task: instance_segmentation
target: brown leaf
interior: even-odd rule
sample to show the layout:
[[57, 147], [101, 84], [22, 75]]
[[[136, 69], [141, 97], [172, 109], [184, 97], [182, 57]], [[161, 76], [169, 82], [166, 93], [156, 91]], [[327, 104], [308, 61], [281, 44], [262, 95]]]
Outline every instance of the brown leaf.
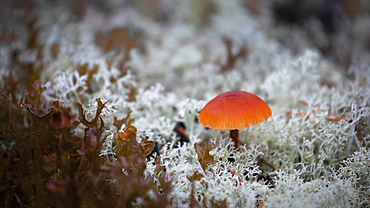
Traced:
[[21, 38], [21, 35], [16, 33], [13, 29], [12, 31], [6, 31], [1, 33], [0, 36], [0, 43], [4, 43], [8, 45], [10, 45], [14, 42], [15, 42]]
[[126, 64], [131, 58], [129, 55], [132, 48], [137, 46], [139, 43], [139, 38], [135, 38], [131, 37], [129, 29], [125, 28], [119, 28], [121, 29], [117, 29], [103, 33], [98, 33], [96, 40], [97, 44], [103, 47], [103, 48], [106, 53], [113, 50], [117, 52], [118, 53], [122, 53], [125, 55], [124, 56], [118, 65], [118, 68], [121, 72], [121, 76], [127, 75], [127, 71], [131, 68], [126, 66]]
[[197, 143], [194, 144], [194, 147], [196, 152], [198, 156], [198, 160], [200, 163], [203, 169], [204, 170], [205, 170], [207, 165], [209, 164], [213, 164], [217, 162], [209, 153], [212, 150], [217, 147], [217, 145], [213, 143], [208, 143], [205, 141], [203, 146], [201, 146]]
[[189, 177], [190, 176], [186, 176], [189, 181], [191, 182], [200, 181], [201, 177], [202, 179], [204, 175], [198, 172], [199, 171], [194, 171], [193, 175]]
[[157, 155], [155, 159], [155, 163], [156, 167], [154, 173], [153, 172], [153, 177], [158, 177], [158, 175], [159, 175], [161, 171], [165, 169], [165, 167], [161, 166], [160, 165], [161, 157]]
[[133, 126], [128, 126], [124, 131], [119, 133], [114, 136], [114, 138], [116, 145], [116, 154], [118, 157], [121, 156], [127, 157], [138, 158], [143, 156], [146, 157], [153, 151], [155, 144], [153, 141], [148, 141], [149, 137], [142, 138], [141, 143], [141, 144], [136, 141], [136, 128]]
[[51, 47], [51, 51], [53, 58], [54, 58], [56, 59], [60, 51], [60, 45], [57, 43], [53, 43]]
[[8, 91], [12, 93], [12, 98], [15, 102], [16, 101], [15, 92], [19, 91], [17, 89], [18, 84], [22, 81], [18, 78], [19, 79], [14, 79], [12, 72], [11, 74], [10, 72], [8, 76], [4, 76], [4, 79], [3, 77], [5, 84], [6, 82], [5, 86]]
[[42, 162], [42, 167], [45, 171], [49, 173], [53, 173], [56, 171], [57, 167], [57, 162], [58, 156], [56, 152], [49, 146], [45, 147], [44, 145], [42, 157], [43, 164]]
[[68, 128], [72, 127], [75, 122], [74, 118], [69, 114], [70, 110], [71, 109], [59, 109], [53, 116], [50, 122], [50, 123], [55, 129]]
[[[27, 190], [29, 191], [32, 186], [35, 191], [34, 196], [36, 196], [34, 201], [30, 203], [35, 203], [35, 207], [45, 207], [44, 198], [45, 200], [44, 192], [45, 184], [41, 179], [43, 178], [42, 169], [43, 156], [42, 155], [42, 145], [46, 142], [49, 137], [47, 135], [47, 129], [50, 125], [50, 121], [52, 116], [56, 111], [59, 107], [59, 102], [54, 100], [53, 106], [51, 106], [45, 114], [43, 112], [34, 108], [33, 108], [31, 104], [24, 104], [22, 107], [28, 111], [32, 118], [32, 124], [30, 129], [28, 141], [31, 141], [26, 148], [24, 146], [26, 153], [32, 158], [27, 158], [31, 163], [34, 162], [35, 169], [32, 173], [32, 177], [30, 178], [37, 179], [27, 184]], [[27, 160], [23, 160], [23, 163], [28, 161]], [[31, 151], [32, 154], [30, 154], [30, 149]]]
[[257, 0], [244, 0], [244, 2], [247, 6], [250, 11], [252, 11], [252, 13], [258, 16], [260, 16], [262, 14], [260, 2]]
[[209, 207], [216, 208], [223, 208], [228, 207], [227, 204], [226, 199], [222, 201], [217, 201], [217, 200], [213, 198], [210, 200], [211, 206]]
[[[127, 158], [121, 155], [116, 162], [112, 162], [105, 165], [101, 166], [102, 179], [106, 178], [113, 179], [117, 180], [117, 185], [115, 185], [117, 192], [121, 192], [123, 194], [115, 195], [115, 203], [117, 207], [131, 207], [131, 204], [136, 198], [141, 197], [145, 202], [145, 207], [166, 207], [169, 203], [167, 195], [171, 192], [171, 182], [166, 182], [160, 177], [159, 180], [160, 185], [158, 188], [156, 183], [154, 182], [154, 178], [151, 176], [144, 177], [144, 171], [146, 167], [146, 160], [143, 156], [138, 158], [137, 160], [132, 158]], [[152, 194], [156, 195], [154, 198]], [[149, 196], [149, 190], [151, 193]]]
[[78, 71], [80, 76], [87, 75], [86, 84], [87, 88], [88, 86], [87, 92], [92, 93], [93, 91], [90, 84], [92, 80], [93, 76], [93, 75], [97, 73], [99, 69], [99, 66], [95, 64], [93, 65], [92, 69], [88, 69], [89, 64], [88, 63], [84, 63], [86, 64], [78, 65], [76, 67], [77, 72]]
[[79, 116], [78, 118], [80, 122], [81, 123], [88, 127], [96, 127], [94, 128], [99, 129], [98, 124], [98, 120], [100, 117], [101, 122], [103, 121], [100, 116], [101, 113], [103, 108], [104, 108], [106, 103], [102, 103], [99, 97], [98, 99], [97, 97], [96, 102], [98, 103], [98, 107], [94, 118], [90, 121], [87, 121], [85, 117], [85, 115], [83, 111], [82, 105], [79, 103], [77, 103], [79, 110]]
[[95, 131], [93, 127], [92, 127], [85, 128], [85, 130], [84, 143], [81, 148], [77, 150], [77, 153], [82, 156], [83, 155], [85, 155], [89, 149], [92, 152], [94, 152], [96, 147], [98, 143], [98, 138]]
[[198, 173], [197, 171], [194, 171], [194, 173], [192, 177], [186, 177], [192, 182], [191, 187], [191, 189], [190, 208], [201, 208], [201, 206], [197, 200], [195, 194], [195, 181], [198, 180], [203, 177], [203, 175]]
[[20, 92], [25, 100], [25, 103], [31, 104], [32, 106], [38, 110], [41, 110], [40, 103], [41, 105], [41, 95], [46, 89], [46, 87], [42, 87], [41, 84], [41, 80], [37, 80], [32, 84], [32, 88], [31, 92], [27, 92], [29, 91], [26, 89], [24, 91]]
[[111, 49], [115, 50], [119, 53], [123, 51], [126, 54], [128, 54], [129, 50], [136, 45], [137, 45], [138, 40], [136, 39], [132, 39], [129, 34], [129, 30], [125, 28], [126, 29], [118, 29], [110, 31], [106, 34], [100, 33], [97, 36], [96, 42], [104, 48], [105, 52], [109, 52]]
[[[189, 206], [191, 208], [201, 208], [202, 207], [199, 203], [195, 198], [193, 195], [192, 195], [191, 202]], [[192, 193], [191, 194], [193, 194], [193, 190]]]
[[[55, 112], [59, 109], [60, 105], [59, 101], [54, 101], [53, 104], [54, 105], [50, 107], [46, 113], [44, 113], [36, 108], [35, 108], [30, 104], [23, 104], [22, 107], [26, 109], [30, 114], [33, 118], [34, 123], [36, 118], [41, 125], [42, 123], [41, 128], [43, 125], [46, 126], [49, 124], [52, 117]], [[41, 132], [41, 129], [40, 130]]]
[[135, 127], [133, 126], [129, 126], [122, 132], [118, 133], [119, 137], [124, 140], [129, 140], [135, 138], [136, 134], [136, 130], [137, 131]]
[[117, 157], [121, 156], [128, 157], [136, 157], [144, 155], [144, 150], [142, 146], [137, 142], [135, 137], [136, 135], [136, 128], [132, 126], [128, 126], [124, 131], [124, 132], [119, 133], [114, 139], [115, 139], [116, 147], [116, 153]]
[[125, 124], [125, 126], [130, 126], [133, 121], [133, 120], [134, 119], [130, 118], [130, 114], [132, 113], [131, 109], [127, 114], [126, 117], [120, 120], [117, 119], [117, 117], [114, 117], [114, 121], [113, 125], [117, 127], [117, 129], [120, 129], [123, 124]]
[[228, 39], [223, 39], [223, 40], [227, 48], [228, 57], [227, 62], [223, 67], [222, 65], [221, 71], [226, 71], [232, 69], [235, 65], [237, 60], [242, 57], [246, 55], [248, 52], [248, 50], [244, 45], [240, 50], [235, 56], [232, 52], [232, 41]]
[[144, 150], [145, 157], [146, 157], [153, 151], [155, 144], [153, 141], [148, 141], [149, 137], [147, 136], [144, 138], [142, 138], [141, 143], [142, 146]]
[[20, 106], [14, 103], [12, 94], [5, 91], [0, 91], [1, 94], [4, 100], [8, 110], [9, 118], [9, 123], [7, 128], [3, 127], [3, 130], [2, 135], [9, 137], [10, 137], [18, 142], [17, 139], [18, 141], [17, 135], [13, 136], [12, 137], [13, 132], [11, 131], [14, 131], [14, 134], [17, 134], [19, 128], [17, 128], [19, 123], [15, 121], [17, 121], [17, 117], [18, 115], [22, 115], [22, 108], [18, 107]]

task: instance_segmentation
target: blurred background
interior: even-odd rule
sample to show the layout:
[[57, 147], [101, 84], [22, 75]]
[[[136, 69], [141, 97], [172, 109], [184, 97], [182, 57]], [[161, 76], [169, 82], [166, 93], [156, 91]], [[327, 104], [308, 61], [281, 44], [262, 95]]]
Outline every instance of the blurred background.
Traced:
[[[299, 53], [302, 48], [315, 48], [330, 61], [336, 64], [344, 70], [348, 69], [351, 63], [367, 61], [368, 56], [362, 56], [363, 52], [369, 54], [370, 44], [370, 2], [366, 0], [240, 0], [245, 11], [253, 16], [260, 29], [270, 36], [291, 49], [293, 53]], [[219, 11], [219, 4], [215, 4], [213, 0], [190, 0], [185, 3], [177, 0], [130, 0], [122, 1], [114, 0], [102, 1], [70, 0], [64, 1], [22, 0], [18, 1], [2, 0], [0, 11], [0, 44], [11, 44], [24, 37], [25, 33], [21, 26], [35, 18], [41, 17], [43, 12], [54, 12], [55, 24], [64, 22], [83, 21], [86, 16], [87, 10], [92, 9], [102, 15], [101, 22], [114, 17], [115, 27], [128, 27], [135, 28], [135, 24], [130, 17], [134, 12], [133, 18], [138, 14], [143, 17], [162, 24], [170, 24], [180, 19], [196, 26], [200, 29], [205, 29], [210, 23], [212, 16]], [[130, 30], [130, 36], [140, 36], [140, 31]], [[248, 27], [247, 23], [242, 27]], [[107, 28], [101, 28], [103, 32]]]

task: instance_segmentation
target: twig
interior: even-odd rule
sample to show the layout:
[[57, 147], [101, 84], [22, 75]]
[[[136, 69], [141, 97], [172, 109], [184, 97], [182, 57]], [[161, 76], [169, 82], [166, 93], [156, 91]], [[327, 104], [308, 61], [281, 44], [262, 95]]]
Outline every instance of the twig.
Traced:
[[240, 184], [241, 185], [243, 185], [241, 179], [232, 171], [228, 168], [226, 167], [222, 164], [221, 165], [222, 167], [228, 170], [228, 172], [229, 172], [233, 175], [231, 176], [236, 176], [237, 177]]
[[276, 170], [276, 168], [271, 164], [259, 156], [257, 156], [257, 159], [268, 166], [274, 170]]
[[[348, 119], [340, 116], [338, 116], [329, 112], [325, 110], [322, 110], [317, 106], [312, 105], [310, 106], [322, 112], [327, 112], [328, 114], [329, 115], [325, 117], [326, 120], [333, 121], [338, 121], [343, 120], [348, 121]], [[310, 113], [300, 112], [295, 114], [298, 116], [304, 116], [308, 118], [312, 115], [308, 114]], [[304, 105], [308, 106], [308, 104], [307, 102], [302, 100], [298, 100], [298, 102]], [[312, 116], [315, 118], [320, 118], [320, 116], [313, 114]], [[286, 114], [292, 114], [292, 111], [285, 111]], [[333, 117], [335, 118], [332, 118]]]
[[[321, 110], [318, 106], [312, 105], [310, 106], [314, 108], [315, 108], [320, 111], [323, 112], [327, 112], [329, 116], [335, 117], [336, 118], [332, 118], [326, 117], [327, 120], [336, 121], [338, 121], [343, 120], [348, 121], [348, 119], [343, 117], [338, 116], [329, 112], [325, 110]], [[307, 102], [302, 100], [298, 100], [298, 102], [304, 105], [308, 106], [308, 103]]]
[[14, 195], [20, 207], [23, 208], [23, 207], [22, 203], [20, 199], [16, 193], [14, 193]]
[[260, 201], [262, 202], [256, 207], [258, 208], [262, 208], [264, 204], [264, 201]]
[[[257, 159], [268, 166], [274, 170], [276, 170], [276, 168], [271, 164], [259, 156], [257, 156]], [[240, 145], [242, 146], [245, 144], [243, 142], [239, 140]]]
[[240, 58], [244, 56], [248, 53], [248, 50], [244, 45], [235, 56], [232, 52], [232, 41], [228, 39], [224, 38], [223, 40], [226, 46], [227, 50], [228, 57], [227, 62], [223, 67], [222, 65], [221, 71], [226, 71], [232, 69], [236, 63], [236, 61]]
[[[303, 116], [309, 118], [310, 116], [311, 115], [305, 112], [300, 112], [295, 114], [297, 115], [295, 116]], [[292, 114], [292, 111], [285, 111], [286, 114]], [[314, 114], [313, 117], [316, 118], [320, 118], [320, 116]]]
[[168, 182], [168, 171], [170, 170], [167, 170], [171, 167], [169, 163], [168, 168], [166, 168], [165, 179], [166, 182]]

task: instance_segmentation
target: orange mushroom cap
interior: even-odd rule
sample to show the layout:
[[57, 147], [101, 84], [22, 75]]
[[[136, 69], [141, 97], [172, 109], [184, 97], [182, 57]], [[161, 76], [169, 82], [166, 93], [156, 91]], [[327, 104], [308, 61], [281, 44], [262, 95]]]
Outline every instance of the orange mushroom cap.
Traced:
[[201, 124], [212, 129], [240, 129], [258, 124], [266, 120], [271, 116], [272, 112], [269, 106], [261, 99], [255, 95], [244, 91], [230, 91], [219, 95], [207, 103], [200, 113], [198, 117]]

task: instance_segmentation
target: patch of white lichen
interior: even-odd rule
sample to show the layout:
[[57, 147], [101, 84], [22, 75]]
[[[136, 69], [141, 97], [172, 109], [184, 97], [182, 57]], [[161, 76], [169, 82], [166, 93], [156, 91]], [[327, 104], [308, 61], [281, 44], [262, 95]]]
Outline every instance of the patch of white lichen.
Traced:
[[[39, 7], [37, 26], [40, 27], [39, 42], [43, 44], [43, 68], [41, 72], [42, 82], [48, 89], [42, 94], [47, 101], [59, 100], [66, 107], [70, 107], [74, 115], [78, 115], [77, 102], [81, 103], [88, 119], [94, 118], [97, 107], [95, 99], [100, 98], [107, 104], [102, 114], [106, 127], [105, 134], [109, 136], [101, 151], [101, 155], [111, 160], [115, 150], [113, 135], [117, 130], [113, 123], [113, 117], [124, 118], [130, 110], [134, 125], [138, 130], [137, 140], [145, 134], [160, 147], [161, 162], [172, 180], [173, 189], [170, 195], [174, 207], [189, 207], [192, 183], [186, 178], [193, 175], [196, 169], [205, 176], [195, 183], [195, 197], [201, 204], [210, 205], [210, 199], [225, 201], [229, 207], [255, 207], [257, 202], [264, 201], [264, 207], [370, 207], [370, 186], [369, 182], [370, 166], [369, 142], [370, 108], [370, 66], [365, 61], [368, 53], [357, 54], [358, 58], [347, 71], [327, 60], [316, 50], [305, 46], [295, 53], [269, 36], [264, 28], [270, 20], [267, 14], [261, 21], [242, 6], [242, 1], [200, 1], [216, 8], [209, 18], [209, 23], [199, 28], [199, 11], [192, 9], [196, 1], [176, 1], [161, 0], [158, 4], [168, 17], [165, 23], [160, 23], [150, 16], [154, 10], [128, 4], [112, 10], [108, 15], [93, 6], [87, 6], [85, 17], [80, 21], [74, 21], [74, 17], [66, 7], [44, 4]], [[237, 152], [231, 150], [227, 132], [205, 129], [196, 119], [203, 106], [216, 95], [231, 90], [242, 90], [254, 93], [266, 101], [273, 111], [273, 116], [261, 124], [240, 130], [240, 140], [247, 145]], [[129, 28], [141, 36], [140, 48], [134, 48], [127, 54], [112, 51], [107, 53], [95, 42], [96, 32], [110, 30], [115, 28]], [[25, 40], [20, 39], [10, 45], [0, 44], [0, 75], [4, 76], [11, 73], [16, 77], [17, 71], [11, 71], [10, 55], [14, 49], [20, 50], [23, 63], [36, 59], [33, 51], [22, 51]], [[194, 142], [213, 141], [218, 146], [212, 153], [219, 162], [210, 165], [204, 172], [197, 160]], [[243, 47], [248, 47], [247, 55], [239, 59], [231, 69], [222, 72], [222, 67], [227, 61], [227, 50], [223, 41], [225, 37], [233, 42], [232, 50], [235, 54]], [[169, 144], [178, 142], [172, 130], [178, 121], [184, 122], [190, 142], [179, 148], [174, 148]], [[88, 75], [79, 75], [75, 66], [88, 64], [87, 71], [98, 68], [87, 85]], [[126, 55], [131, 57], [126, 66], [130, 68], [125, 76], [120, 77], [119, 60]], [[256, 176], [262, 173], [273, 181], [273, 187], [256, 180]], [[51, 48], [56, 42], [61, 47], [57, 58], [51, 58]], [[148, 162], [147, 174], [152, 173], [156, 167]], [[274, 166], [276, 171], [256, 158], [262, 158]], [[347, 120], [330, 120], [330, 113]], [[130, 88], [135, 88], [134, 100], [129, 98]], [[81, 124], [74, 134], [83, 134]], [[231, 152], [236, 162], [227, 162]], [[110, 7], [114, 8], [118, 1], [109, 1]], [[23, 27], [3, 25], [21, 31]], [[107, 61], [112, 61], [112, 67], [108, 66]]]

